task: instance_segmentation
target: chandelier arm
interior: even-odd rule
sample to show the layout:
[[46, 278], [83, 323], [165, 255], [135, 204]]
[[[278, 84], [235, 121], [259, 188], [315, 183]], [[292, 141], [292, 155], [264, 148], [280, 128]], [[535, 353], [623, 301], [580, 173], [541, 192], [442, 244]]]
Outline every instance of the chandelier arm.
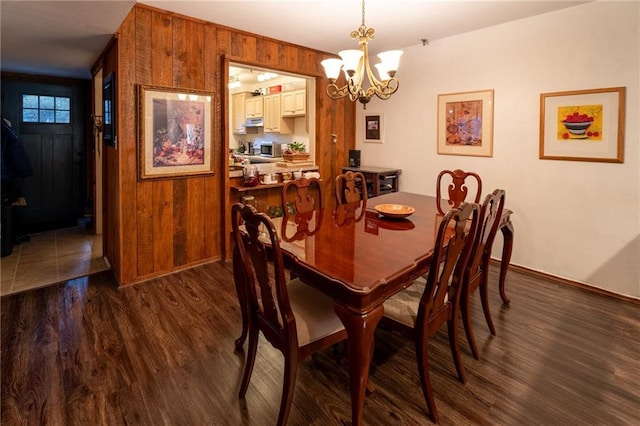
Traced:
[[364, 56], [363, 54], [365, 65], [365, 69], [368, 80], [370, 87], [373, 87], [377, 89], [384, 85], [384, 83], [378, 80], [373, 73], [370, 65], [369, 58], [368, 45], [365, 44], [364, 47]]
[[339, 87], [334, 83], [332, 83], [327, 86], [326, 92], [329, 97], [333, 99], [340, 99], [346, 96], [349, 92], [347, 85], [341, 86], [343, 87]]

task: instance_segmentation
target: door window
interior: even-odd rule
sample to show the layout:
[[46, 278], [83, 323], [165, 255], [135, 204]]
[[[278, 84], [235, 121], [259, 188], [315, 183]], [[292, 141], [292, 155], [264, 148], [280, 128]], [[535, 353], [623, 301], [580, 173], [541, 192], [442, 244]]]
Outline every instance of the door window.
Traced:
[[22, 121], [25, 123], [51, 123], [70, 124], [70, 97], [64, 97], [27, 94], [26, 94], [22, 94]]

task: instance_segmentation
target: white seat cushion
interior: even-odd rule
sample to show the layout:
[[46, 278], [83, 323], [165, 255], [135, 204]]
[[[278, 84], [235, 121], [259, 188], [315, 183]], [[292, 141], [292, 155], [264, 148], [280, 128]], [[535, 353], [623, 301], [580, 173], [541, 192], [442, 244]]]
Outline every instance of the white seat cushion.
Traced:
[[288, 283], [287, 288], [291, 307], [295, 317], [296, 323], [298, 343], [301, 346], [345, 329], [341, 321], [334, 311], [334, 302], [327, 296], [296, 278]]
[[[396, 321], [411, 327], [415, 328], [420, 301], [426, 286], [426, 278], [422, 276], [413, 281], [413, 284], [385, 301], [384, 304], [384, 316], [388, 317]], [[448, 292], [444, 298], [445, 305], [448, 300]]]
[[426, 281], [424, 277], [420, 277], [414, 281], [412, 285], [391, 297], [384, 302], [384, 316], [388, 317], [407, 326], [414, 328], [416, 323], [419, 304], [426, 285]]

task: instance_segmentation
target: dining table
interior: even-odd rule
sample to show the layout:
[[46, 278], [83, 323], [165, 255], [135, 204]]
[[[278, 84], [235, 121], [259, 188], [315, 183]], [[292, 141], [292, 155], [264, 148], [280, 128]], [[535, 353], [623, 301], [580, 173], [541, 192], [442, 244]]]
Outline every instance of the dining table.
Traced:
[[[314, 216], [273, 218], [275, 227], [281, 235], [280, 242], [286, 267], [305, 282], [333, 299], [336, 313], [343, 323], [347, 332], [349, 373], [353, 425], [361, 425], [376, 327], [384, 312], [383, 305], [385, 300], [412, 284], [415, 279], [427, 273], [431, 261], [437, 230], [442, 217], [436, 209], [436, 197], [406, 192], [395, 192], [368, 199], [357, 206], [349, 205], [329, 206], [315, 212]], [[504, 280], [511, 254], [513, 227], [510, 219], [511, 211], [505, 209], [500, 224], [505, 240], [500, 280]], [[412, 207], [414, 211], [408, 217], [392, 218], [379, 214], [375, 206], [390, 204]], [[500, 285], [502, 298], [507, 302], [503, 281]], [[303, 232], [295, 232], [302, 227]]]

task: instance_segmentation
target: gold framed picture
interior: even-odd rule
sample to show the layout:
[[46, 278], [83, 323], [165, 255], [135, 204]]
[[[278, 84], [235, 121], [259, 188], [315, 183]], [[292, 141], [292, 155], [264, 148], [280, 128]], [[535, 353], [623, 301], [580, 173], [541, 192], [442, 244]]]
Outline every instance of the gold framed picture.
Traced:
[[607, 88], [549, 93], [540, 94], [540, 140], [539, 159], [622, 163], [624, 158], [625, 93], [625, 87]]
[[138, 85], [139, 162], [139, 179], [171, 178], [207, 174], [213, 174], [212, 146], [214, 110], [212, 106], [214, 98], [213, 93], [182, 89], [153, 86]]
[[493, 107], [494, 89], [487, 90], [442, 94], [438, 95], [438, 123], [437, 150], [438, 154], [492, 157], [493, 117]]

